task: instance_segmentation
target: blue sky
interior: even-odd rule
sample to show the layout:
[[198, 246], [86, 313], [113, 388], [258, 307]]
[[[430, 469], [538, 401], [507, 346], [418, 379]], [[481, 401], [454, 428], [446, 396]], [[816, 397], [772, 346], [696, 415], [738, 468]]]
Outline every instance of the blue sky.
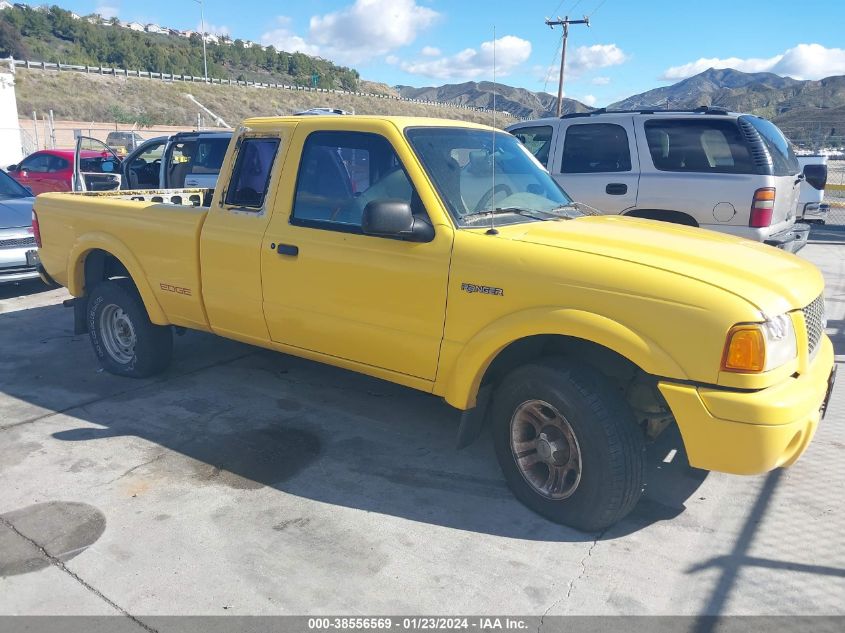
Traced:
[[[599, 106], [692, 75], [711, 66], [774, 72], [808, 80], [845, 72], [842, 26], [845, 22], [845, 3], [840, 0], [747, 0], [692, 2], [661, 0], [521, 0], [318, 0], [269, 3], [256, 0], [205, 0], [206, 30], [227, 33], [234, 38], [249, 39], [288, 50], [297, 49], [357, 68], [365, 79], [418, 86], [492, 79], [492, 35], [495, 26], [498, 76], [502, 83], [556, 93], [560, 29], [552, 31], [542, 23], [547, 16], [592, 14], [592, 27], [573, 26], [569, 36], [566, 95]], [[127, 21], [153, 22], [179, 29], [198, 29], [200, 10], [195, 0], [55, 0], [59, 5], [85, 15], [95, 11]]]

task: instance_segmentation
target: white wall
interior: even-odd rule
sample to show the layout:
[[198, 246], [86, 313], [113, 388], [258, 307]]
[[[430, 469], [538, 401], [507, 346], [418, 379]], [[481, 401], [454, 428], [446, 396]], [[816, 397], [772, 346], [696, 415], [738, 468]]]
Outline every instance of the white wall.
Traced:
[[0, 167], [4, 168], [11, 164], [19, 162], [22, 158], [21, 136], [15, 92], [14, 75], [3, 69], [0, 73]]

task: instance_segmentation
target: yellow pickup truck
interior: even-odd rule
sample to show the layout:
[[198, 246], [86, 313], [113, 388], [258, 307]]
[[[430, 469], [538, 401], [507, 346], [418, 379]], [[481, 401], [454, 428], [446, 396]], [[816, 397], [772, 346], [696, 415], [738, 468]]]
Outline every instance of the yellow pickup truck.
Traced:
[[446, 120], [352, 116], [250, 118], [233, 135], [216, 189], [42, 195], [37, 198], [33, 220], [45, 280], [65, 285], [73, 297], [76, 332], [88, 332], [101, 366], [115, 374], [141, 378], [166, 369], [172, 355], [172, 328], [191, 328], [349, 369], [434, 394], [464, 412], [458, 432], [458, 446], [469, 444], [487, 424], [506, 481], [520, 501], [550, 519], [585, 530], [603, 529], [633, 509], [643, 490], [644, 444], [669, 425], [677, 422], [692, 466], [749, 475], [792, 464], [806, 449], [823, 414], [833, 379], [834, 354], [825, 330], [823, 277], [810, 263], [765, 245], [703, 230], [647, 220], [586, 214], [512, 136], [491, 128]]

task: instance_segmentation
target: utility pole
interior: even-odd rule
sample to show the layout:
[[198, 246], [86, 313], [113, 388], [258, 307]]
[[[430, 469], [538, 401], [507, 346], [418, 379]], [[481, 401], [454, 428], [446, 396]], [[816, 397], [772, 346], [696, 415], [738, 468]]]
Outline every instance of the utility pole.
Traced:
[[556, 111], [559, 118], [562, 114], [563, 96], [564, 73], [566, 50], [570, 24], [585, 24], [590, 27], [589, 17], [585, 15], [582, 20], [570, 20], [567, 15], [563, 20], [559, 16], [557, 20], [546, 19], [544, 23], [552, 29], [556, 26], [563, 26], [563, 35], [561, 53], [561, 57], [558, 94]]
[[193, 0], [200, 5], [201, 11], [201, 19], [202, 39], [203, 51], [204, 73], [204, 79], [207, 84], [208, 80], [208, 69], [207, 65], [206, 42], [206, 36], [204, 20], [204, 0]]

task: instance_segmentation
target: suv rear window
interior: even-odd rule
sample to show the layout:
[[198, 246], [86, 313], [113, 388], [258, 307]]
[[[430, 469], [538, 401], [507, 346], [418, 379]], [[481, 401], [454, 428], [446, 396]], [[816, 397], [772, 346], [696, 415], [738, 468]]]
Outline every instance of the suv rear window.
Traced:
[[737, 125], [731, 120], [697, 119], [653, 119], [645, 122], [644, 126], [650, 152], [655, 168], [662, 171], [748, 174], [757, 173], [746, 143]]
[[774, 176], [787, 176], [796, 175], [802, 171], [791, 144], [776, 125], [765, 119], [754, 116], [744, 116], [740, 119], [751, 124], [759, 134], [771, 157]]
[[631, 170], [631, 159], [629, 142], [626, 130], [619, 124], [585, 124], [571, 125], [566, 132], [561, 169], [561, 173], [594, 173], [625, 172]]

